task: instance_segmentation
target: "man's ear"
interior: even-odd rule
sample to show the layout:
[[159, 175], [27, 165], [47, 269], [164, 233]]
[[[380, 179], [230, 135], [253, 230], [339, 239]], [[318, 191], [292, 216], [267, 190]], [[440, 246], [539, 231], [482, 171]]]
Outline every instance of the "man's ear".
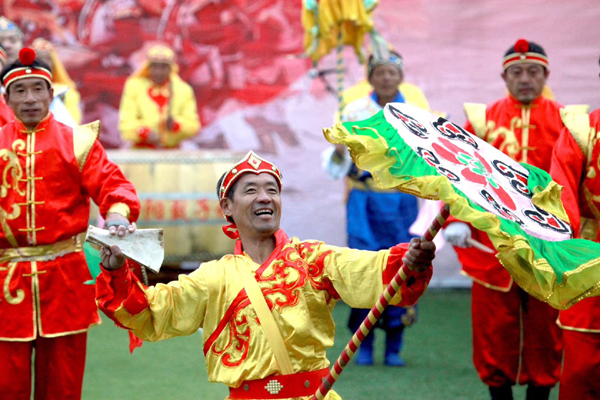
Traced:
[[8, 104], [9, 98], [9, 96], [8, 91], [5, 91], [5, 93], [3, 95], [5, 103]]
[[225, 216], [230, 217], [232, 216], [232, 211], [231, 206], [232, 200], [229, 198], [226, 197], [220, 200], [220, 205], [223, 212]]
[[506, 70], [502, 72], [501, 75], [502, 79], [506, 82], [507, 77], [506, 76]]
[[54, 99], [54, 91], [52, 86], [49, 87], [50, 98], [53, 99]]

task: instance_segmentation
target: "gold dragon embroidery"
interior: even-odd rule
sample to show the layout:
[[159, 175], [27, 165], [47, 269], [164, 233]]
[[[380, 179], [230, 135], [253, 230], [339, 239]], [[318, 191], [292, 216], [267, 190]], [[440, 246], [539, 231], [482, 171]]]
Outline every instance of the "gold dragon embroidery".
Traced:
[[[23, 176], [23, 170], [16, 153], [25, 150], [26, 146], [25, 142], [21, 139], [16, 139], [12, 145], [12, 151], [8, 149], [0, 149], [0, 160], [6, 162], [0, 183], [0, 198], [3, 199], [7, 197], [11, 189], [15, 191], [20, 195], [25, 196], [26, 192], [20, 189], [19, 184]], [[8, 220], [14, 220], [20, 216], [21, 210], [19, 204], [12, 204], [9, 212], [0, 206], [0, 225], [6, 238], [13, 247], [18, 247], [17, 241], [8, 224]], [[18, 289], [14, 297], [10, 292], [10, 282], [17, 266], [16, 262], [10, 262], [6, 268], [0, 268], [8, 271], [3, 286], [3, 295], [7, 302], [14, 305], [21, 303], [24, 298], [24, 290]]]
[[[510, 123], [510, 129], [502, 126], [496, 129], [496, 123], [493, 121], [488, 121], [486, 127], [486, 139], [489, 144], [496, 143], [499, 144], [498, 148], [498, 149], [506, 154], [513, 159], [516, 159], [516, 155], [522, 150], [521, 146], [515, 135], [515, 129], [522, 129], [522, 120], [517, 117], [513, 117]], [[503, 140], [499, 143], [498, 143], [498, 136]]]

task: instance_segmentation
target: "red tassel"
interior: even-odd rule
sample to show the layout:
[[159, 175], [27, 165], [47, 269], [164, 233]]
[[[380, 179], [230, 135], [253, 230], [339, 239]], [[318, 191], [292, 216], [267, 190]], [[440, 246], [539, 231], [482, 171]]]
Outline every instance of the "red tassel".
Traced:
[[130, 354], [134, 354], [133, 353], [136, 348], [142, 347], [144, 341], [140, 339], [136, 336], [130, 331], [128, 329], [129, 337], [129, 346]]
[[24, 47], [26, 48], [21, 49], [19, 53], [19, 59], [21, 63], [25, 66], [29, 66], [30, 65], [34, 62], [36, 58], [36, 54], [34, 50], [30, 48]]
[[232, 224], [221, 227], [225, 235], [234, 240], [238, 239], [239, 237], [239, 233], [237, 229], [236, 223], [232, 223]]

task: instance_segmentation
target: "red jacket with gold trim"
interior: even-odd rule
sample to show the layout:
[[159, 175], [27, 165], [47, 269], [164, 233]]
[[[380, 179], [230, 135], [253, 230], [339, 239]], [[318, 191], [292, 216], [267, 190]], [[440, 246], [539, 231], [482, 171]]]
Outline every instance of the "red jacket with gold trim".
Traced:
[[[600, 108], [589, 115], [565, 110], [561, 113], [566, 127], [562, 132], [554, 150], [552, 158], [551, 175], [556, 182], [563, 186], [562, 201], [574, 231], [578, 233], [579, 237], [590, 240], [600, 241], [600, 175]], [[600, 297], [585, 299], [568, 309], [560, 312], [558, 324], [565, 329], [600, 333]]]
[[0, 340], [25, 341], [34, 339], [38, 336], [53, 337], [85, 331], [90, 325], [99, 323], [94, 297], [94, 286], [83, 284], [91, 278], [82, 249], [84, 234], [88, 225], [90, 210], [90, 198], [99, 205], [101, 214], [105, 217], [108, 212], [118, 212], [135, 221], [139, 213], [140, 205], [134, 188], [115, 164], [109, 161], [101, 144], [96, 140], [99, 130], [99, 122], [73, 128], [56, 121], [50, 113], [33, 131], [29, 131], [18, 121], [14, 120], [0, 130], [0, 280]]
[[[518, 162], [525, 162], [546, 171], [550, 170], [550, 155], [563, 127], [560, 114], [561, 105], [555, 101], [540, 97], [527, 106], [523, 104], [511, 96], [507, 96], [487, 106], [483, 104], [466, 103], [464, 107], [468, 119], [465, 129], [491, 144]], [[463, 267], [463, 273], [479, 283], [490, 288], [502, 291], [509, 291], [512, 285], [512, 279], [493, 254], [489, 254], [474, 248], [454, 248]], [[472, 228], [472, 238], [492, 248], [492, 243], [484, 232]]]

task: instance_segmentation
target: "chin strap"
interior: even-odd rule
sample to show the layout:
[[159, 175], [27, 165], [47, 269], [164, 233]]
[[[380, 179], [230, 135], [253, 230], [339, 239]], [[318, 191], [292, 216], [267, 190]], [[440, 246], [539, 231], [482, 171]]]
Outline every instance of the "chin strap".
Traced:
[[229, 225], [222, 226], [222, 229], [225, 235], [234, 240], [238, 239], [239, 238], [239, 234], [235, 223], [232, 223]]

